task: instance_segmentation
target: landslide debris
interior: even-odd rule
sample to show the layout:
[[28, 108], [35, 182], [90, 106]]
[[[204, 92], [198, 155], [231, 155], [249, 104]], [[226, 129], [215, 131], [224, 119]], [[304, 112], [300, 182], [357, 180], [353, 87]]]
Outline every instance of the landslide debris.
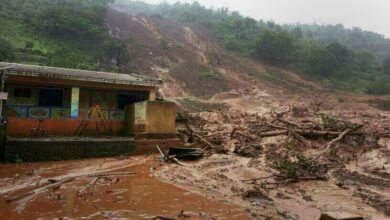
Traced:
[[[380, 143], [389, 138], [388, 124], [379, 122], [386, 116], [372, 116], [372, 124], [355, 118], [349, 120], [339, 114], [295, 108], [290, 108], [278, 111], [272, 111], [267, 114], [258, 114], [227, 110], [216, 112], [202, 112], [188, 114], [188, 120], [181, 127], [180, 132], [195, 145], [205, 152], [205, 158], [185, 167], [172, 164], [154, 173], [162, 180], [173, 183], [195, 192], [245, 207], [255, 219], [319, 219], [322, 213], [335, 211], [331, 204], [338, 205], [338, 212], [347, 215], [352, 213], [364, 217], [389, 215], [387, 204], [389, 200], [390, 180], [384, 174], [378, 175], [366, 167], [372, 152], [383, 151], [387, 147]], [[367, 161], [359, 165], [356, 161]]]

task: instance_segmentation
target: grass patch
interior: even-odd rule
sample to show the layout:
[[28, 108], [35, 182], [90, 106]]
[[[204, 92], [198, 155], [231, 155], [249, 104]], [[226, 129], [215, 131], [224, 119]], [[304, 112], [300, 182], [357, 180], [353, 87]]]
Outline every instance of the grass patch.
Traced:
[[182, 43], [176, 42], [176, 45], [175, 43], [176, 48], [178, 48], [179, 49], [184, 47]]
[[200, 73], [200, 76], [205, 78], [212, 79], [221, 79], [222, 77], [220, 73], [214, 70], [208, 70], [210, 71], [205, 71]]

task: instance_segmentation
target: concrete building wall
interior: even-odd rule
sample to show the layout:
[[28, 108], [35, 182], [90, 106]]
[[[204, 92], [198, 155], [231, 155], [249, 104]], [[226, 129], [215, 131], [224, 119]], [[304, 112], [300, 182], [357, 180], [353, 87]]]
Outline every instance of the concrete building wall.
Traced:
[[146, 132], [149, 133], [176, 133], [176, 127], [175, 123], [176, 115], [176, 107], [175, 103], [171, 102], [161, 101], [149, 101], [148, 103], [147, 114], [147, 127]]
[[130, 135], [134, 135], [138, 136], [147, 135], [171, 134], [171, 137], [177, 133], [175, 121], [176, 117], [176, 104], [172, 102], [162, 101], [146, 101], [137, 103], [136, 103], [128, 107], [125, 114], [125, 124], [124, 126], [125, 134]]

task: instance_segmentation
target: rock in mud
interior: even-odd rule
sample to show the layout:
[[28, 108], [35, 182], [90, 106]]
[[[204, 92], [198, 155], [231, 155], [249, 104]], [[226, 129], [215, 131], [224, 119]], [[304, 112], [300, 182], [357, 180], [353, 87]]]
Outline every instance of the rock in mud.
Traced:
[[262, 147], [260, 144], [256, 143], [250, 143], [249, 145], [245, 146], [236, 145], [236, 147], [234, 151], [234, 153], [240, 156], [247, 157], [258, 157], [262, 152]]
[[254, 188], [254, 189], [249, 190], [243, 193], [242, 198], [245, 200], [249, 201], [253, 203], [253, 202], [257, 202], [266, 201], [271, 202], [274, 200], [271, 198], [265, 193], [259, 189], [258, 188]]

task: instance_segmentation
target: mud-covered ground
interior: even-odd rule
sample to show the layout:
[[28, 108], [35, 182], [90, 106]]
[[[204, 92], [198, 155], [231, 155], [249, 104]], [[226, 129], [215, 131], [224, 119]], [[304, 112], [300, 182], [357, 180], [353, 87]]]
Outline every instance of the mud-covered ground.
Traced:
[[[160, 164], [151, 156], [146, 159], [142, 157], [95, 159], [72, 161], [0, 165], [0, 201], [1, 219], [105, 219], [152, 219], [157, 216], [161, 216], [179, 219], [186, 219], [186, 215], [192, 219], [250, 219], [244, 208], [211, 198], [198, 195], [170, 184], [164, 183], [150, 176], [153, 171], [160, 168]], [[59, 188], [52, 189], [8, 203], [6, 200], [47, 184], [47, 180], [51, 178], [60, 179], [77, 175], [99, 173], [117, 173], [120, 172], [135, 172], [135, 175], [123, 176], [110, 176], [106, 178], [100, 178], [96, 183], [93, 188], [80, 192], [81, 189], [93, 180], [93, 178], [78, 178], [70, 182], [62, 184]]]
[[[362, 132], [368, 134], [390, 133], [390, 115], [388, 111], [382, 111], [375, 108], [375, 98], [344, 94], [318, 95], [270, 95], [260, 89], [244, 89], [217, 94], [209, 103], [222, 102], [227, 104], [228, 109], [221, 112], [204, 112], [192, 114], [195, 122], [192, 122], [194, 130], [218, 147], [217, 152], [198, 161], [189, 163], [185, 167], [174, 163], [154, 173], [161, 179], [202, 195], [212, 194], [217, 198], [246, 208], [254, 219], [318, 219], [323, 212], [336, 217], [353, 217], [360, 216], [366, 219], [390, 219], [390, 140], [388, 136], [379, 138], [375, 135], [347, 136], [333, 146], [332, 153], [321, 159], [321, 164], [327, 169], [322, 173], [326, 178], [322, 180], [308, 180], [288, 181], [278, 180], [279, 171], [275, 167], [275, 163], [287, 158], [291, 158], [292, 151], [308, 158], [313, 158], [320, 152], [324, 150], [332, 138], [308, 138], [305, 145], [291, 139], [290, 135], [285, 135], [256, 139], [254, 129], [262, 129], [258, 121], [265, 120], [272, 123], [271, 111], [282, 112], [293, 106], [307, 108], [308, 112], [298, 117], [287, 116], [287, 119], [301, 124], [312, 123], [322, 114], [341, 121], [346, 121], [363, 125]], [[255, 140], [231, 135], [235, 129]], [[200, 141], [202, 147], [208, 146]]]
[[[301, 181], [294, 183], [279, 183], [270, 181], [268, 177], [276, 171], [266, 165], [267, 161], [265, 154], [257, 158], [245, 158], [230, 154], [225, 155], [215, 154], [195, 163], [189, 163], [185, 166], [173, 164], [165, 167], [154, 174], [166, 182], [174, 184], [201, 195], [213, 195], [217, 198], [246, 208], [254, 219], [319, 219], [321, 213], [329, 213], [335, 216], [343, 216], [347, 217], [360, 216], [370, 219], [389, 219], [390, 189], [389, 179], [377, 177], [355, 171], [351, 176], [351, 171], [342, 169], [335, 171], [331, 176], [330, 180], [315, 180]], [[349, 169], [359, 169], [363, 167], [352, 164]], [[257, 181], [245, 181], [252, 178], [265, 178]]]
[[[329, 180], [310, 180], [286, 183], [273, 180], [270, 176], [277, 173], [271, 164], [282, 156], [277, 143], [283, 143], [285, 137], [273, 137], [266, 140], [255, 157], [243, 157], [232, 152], [208, 155], [199, 161], [185, 162], [185, 166], [161, 163], [156, 160], [157, 154], [146, 157], [127, 157], [39, 163], [9, 164], [0, 166], [0, 208], [3, 219], [111, 219], [119, 218], [126, 219], [151, 219], [158, 215], [178, 219], [187, 219], [183, 217], [179, 218], [181, 210], [193, 219], [318, 219], [321, 213], [329, 213], [335, 216], [362, 216], [368, 219], [389, 219], [390, 180], [389, 175], [389, 139], [383, 139], [379, 141], [382, 147], [365, 152], [355, 159], [328, 172]], [[135, 172], [134, 175], [103, 178], [99, 179], [94, 188], [81, 193], [77, 192], [91, 182], [92, 178], [79, 178], [64, 184], [59, 189], [51, 189], [7, 204], [6, 200], [45, 185], [50, 178], [60, 179], [75, 175], [116, 172]]]
[[[322, 151], [333, 138], [323, 138], [307, 139], [306, 144], [291, 142], [289, 134], [258, 139], [251, 134], [254, 139], [245, 144], [245, 137], [232, 135], [232, 131], [236, 129], [244, 134], [260, 128], [257, 123], [265, 119], [271, 122], [270, 111], [283, 112], [290, 106], [308, 107], [308, 115], [301, 117], [290, 117], [286, 118], [301, 124], [314, 123], [316, 117], [322, 113], [341, 120], [363, 124], [362, 133], [385, 133], [390, 131], [390, 112], [376, 109], [372, 97], [355, 96], [343, 94], [326, 96], [301, 95], [303, 96], [269, 94], [265, 91], [258, 89], [242, 89], [219, 94], [205, 103], [225, 103], [226, 108], [221, 111], [195, 113], [198, 122], [204, 123], [197, 132], [214, 144], [222, 148], [220, 152], [212, 151], [199, 161], [185, 162], [185, 167], [172, 163], [160, 163], [153, 154], [147, 157], [126, 157], [40, 163], [10, 164], [0, 165], [0, 201], [1, 219], [151, 219], [157, 216], [163, 216], [178, 219], [317, 219], [324, 213], [340, 217], [362, 216], [366, 219], [390, 219], [390, 137], [373, 138], [369, 137], [360, 140], [359, 136], [347, 136], [333, 146], [334, 150], [327, 157], [320, 160], [322, 166], [327, 168], [321, 172], [325, 179], [292, 181], [274, 178], [281, 174], [275, 167], [276, 162], [291, 157], [292, 152], [298, 152], [310, 158]], [[100, 178], [86, 191], [79, 192], [94, 180], [93, 178], [77, 178], [56, 188], [37, 193], [9, 203], [6, 200], [46, 185], [50, 179], [60, 179], [78, 175], [104, 172], [135, 172], [134, 175]], [[204, 143], [198, 142], [196, 146], [205, 147]]]

